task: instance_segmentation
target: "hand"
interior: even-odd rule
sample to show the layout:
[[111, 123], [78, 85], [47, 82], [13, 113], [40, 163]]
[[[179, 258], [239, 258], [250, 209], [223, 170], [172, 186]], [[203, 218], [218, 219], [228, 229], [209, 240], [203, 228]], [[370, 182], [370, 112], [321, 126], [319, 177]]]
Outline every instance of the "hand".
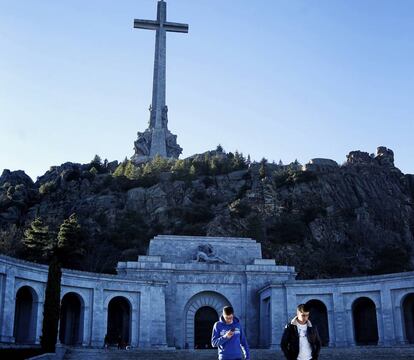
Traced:
[[234, 334], [234, 332], [230, 330], [228, 331], [227, 331], [225, 335], [224, 336], [224, 337], [229, 338], [231, 338]]

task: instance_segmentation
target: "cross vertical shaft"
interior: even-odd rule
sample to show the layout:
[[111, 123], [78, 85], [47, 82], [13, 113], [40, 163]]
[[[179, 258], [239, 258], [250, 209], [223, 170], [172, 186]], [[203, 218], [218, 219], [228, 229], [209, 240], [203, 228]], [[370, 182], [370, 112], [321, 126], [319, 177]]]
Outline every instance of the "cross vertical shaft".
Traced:
[[134, 28], [156, 30], [153, 82], [152, 102], [149, 127], [152, 131], [152, 137], [149, 155], [151, 158], [158, 154], [163, 157], [168, 157], [166, 140], [167, 136], [167, 118], [166, 95], [166, 32], [188, 32], [188, 25], [184, 24], [174, 23], [166, 21], [167, 13], [166, 3], [162, 0], [157, 3], [157, 21], [134, 19]]
[[157, 7], [157, 21], [160, 26], [156, 29], [156, 35], [154, 61], [153, 86], [152, 103], [152, 108], [155, 112], [155, 121], [154, 128], [162, 128], [161, 114], [162, 110], [166, 104], [166, 32], [163, 26], [166, 20], [166, 3], [163, 1], [159, 1]]

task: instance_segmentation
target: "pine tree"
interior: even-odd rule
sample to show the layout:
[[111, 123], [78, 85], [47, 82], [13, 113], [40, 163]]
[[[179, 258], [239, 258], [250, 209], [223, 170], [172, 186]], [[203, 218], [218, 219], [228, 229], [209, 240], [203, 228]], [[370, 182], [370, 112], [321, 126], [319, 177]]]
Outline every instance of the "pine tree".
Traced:
[[57, 237], [57, 246], [56, 251], [59, 259], [62, 265], [65, 266], [69, 264], [73, 266], [73, 264], [79, 263], [80, 258], [84, 255], [84, 250], [82, 244], [81, 232], [81, 228], [77, 221], [76, 214], [71, 214], [69, 218], [64, 220], [60, 227]]
[[24, 235], [23, 243], [26, 248], [30, 250], [30, 259], [33, 260], [38, 261], [43, 257], [47, 256], [47, 251], [50, 250], [52, 241], [49, 231], [49, 227], [43, 223], [43, 221], [40, 217], [36, 217], [31, 224], [29, 228], [25, 230]]
[[116, 176], [125, 176], [125, 173], [126, 167], [129, 162], [129, 161], [126, 157], [118, 166], [114, 172], [113, 175]]
[[190, 177], [193, 178], [196, 176], [196, 169], [193, 163], [190, 167], [189, 172]]
[[96, 154], [92, 160], [91, 159], [91, 164], [98, 165], [98, 166], [102, 165], [102, 161], [100, 156]]
[[132, 180], [137, 179], [139, 179], [141, 175], [141, 168], [135, 165], [132, 161], [128, 161], [124, 168], [124, 172], [123, 175]]
[[188, 173], [187, 163], [183, 160], [181, 159], [177, 159], [171, 169], [173, 176], [174, 179], [181, 179], [185, 177]]
[[260, 162], [259, 175], [260, 179], [264, 179], [266, 176], [266, 165], [268, 162], [266, 158], [262, 158], [262, 160]]
[[222, 147], [220, 143], [216, 148], [216, 152], [219, 153], [223, 153], [224, 151], [223, 147]]
[[246, 161], [244, 157], [243, 158], [243, 154], [236, 151], [233, 158], [232, 163], [233, 170], [238, 170], [245, 169], [246, 167]]

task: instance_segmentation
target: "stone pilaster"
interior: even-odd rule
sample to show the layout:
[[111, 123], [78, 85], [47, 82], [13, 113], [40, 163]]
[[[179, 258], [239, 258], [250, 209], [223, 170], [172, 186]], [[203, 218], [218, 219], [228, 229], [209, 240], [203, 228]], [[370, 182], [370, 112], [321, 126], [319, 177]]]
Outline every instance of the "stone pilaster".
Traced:
[[15, 309], [15, 273], [14, 269], [10, 269], [6, 274], [4, 283], [3, 292], [3, 308], [1, 309], [2, 313], [2, 320], [0, 332], [0, 342], [13, 343], [15, 340], [13, 334], [14, 321]]
[[103, 346], [104, 340], [105, 335], [107, 327], [107, 309], [104, 309], [103, 302], [104, 302], [103, 293], [103, 289], [101, 286], [93, 289], [93, 300], [92, 321], [93, 325], [92, 328], [92, 332], [91, 345], [97, 347]]
[[[348, 345], [355, 345], [354, 340], [352, 328], [352, 312], [348, 311], [345, 311], [343, 296], [336, 287], [333, 293], [333, 302], [335, 325], [335, 331], [336, 337], [335, 342], [335, 346], [340, 347], [344, 347]], [[351, 321], [351, 322], [347, 324], [347, 321]]]
[[150, 288], [151, 298], [151, 313], [157, 315], [152, 317], [151, 324], [151, 335], [150, 340], [153, 347], [167, 347], [166, 334], [166, 313], [165, 288], [158, 286], [154, 286]]
[[270, 348], [275, 349], [279, 349], [282, 336], [284, 331], [284, 327], [288, 321], [287, 306], [286, 300], [287, 296], [286, 288], [284, 284], [279, 285], [273, 285], [272, 288], [271, 305], [270, 312], [272, 321], [271, 322], [271, 341]]

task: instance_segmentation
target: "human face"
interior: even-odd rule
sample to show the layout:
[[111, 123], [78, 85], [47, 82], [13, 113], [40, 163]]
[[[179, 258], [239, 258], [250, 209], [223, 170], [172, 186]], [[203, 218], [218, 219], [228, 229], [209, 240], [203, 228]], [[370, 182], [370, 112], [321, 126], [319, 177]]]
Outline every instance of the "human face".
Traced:
[[233, 314], [227, 315], [223, 312], [223, 317], [226, 323], [227, 324], [231, 324], [233, 321], [233, 316], [234, 318]]
[[308, 321], [310, 313], [308, 312], [302, 312], [298, 310], [297, 311], [297, 316], [298, 322], [302, 325], [306, 323]]

